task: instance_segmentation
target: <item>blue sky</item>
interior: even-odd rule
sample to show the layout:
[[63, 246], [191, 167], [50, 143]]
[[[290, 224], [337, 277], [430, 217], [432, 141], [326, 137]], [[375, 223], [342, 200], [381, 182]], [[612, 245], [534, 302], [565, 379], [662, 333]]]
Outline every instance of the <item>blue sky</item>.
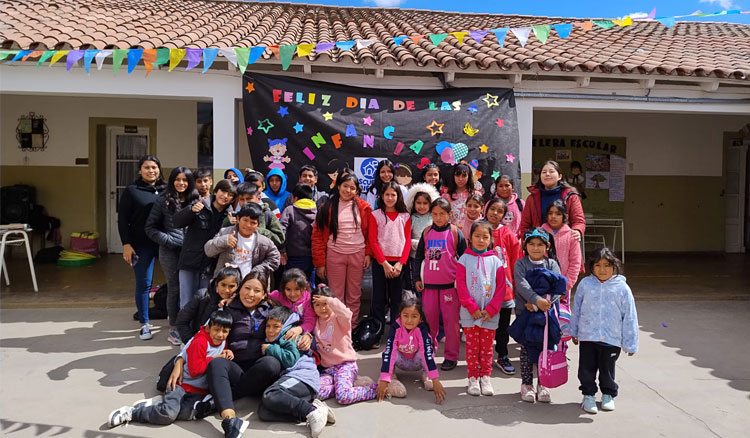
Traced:
[[[393, 7], [450, 11], [509, 14], [537, 15], [571, 17], [617, 18], [633, 13], [648, 13], [656, 6], [656, 17], [689, 14], [697, 10], [709, 13], [725, 10], [739, 9], [750, 12], [750, 0], [633, 0], [623, 3], [605, 0], [581, 0], [577, 1], [565, 0], [541, 0], [521, 1], [475, 0], [462, 1], [448, 0], [310, 0], [306, 1], [294, 0], [285, 0], [297, 3], [304, 3], [349, 6], [368, 6]], [[707, 21], [736, 22], [750, 24], [750, 14], [703, 18], [694, 20]]]

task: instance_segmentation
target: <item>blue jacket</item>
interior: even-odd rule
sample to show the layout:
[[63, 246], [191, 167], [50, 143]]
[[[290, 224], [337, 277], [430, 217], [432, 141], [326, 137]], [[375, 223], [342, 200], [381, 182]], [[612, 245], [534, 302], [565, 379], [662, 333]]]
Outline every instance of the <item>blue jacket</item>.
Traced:
[[580, 282], [575, 294], [570, 324], [571, 334], [581, 341], [598, 342], [620, 347], [627, 353], [637, 353], [639, 328], [634, 298], [624, 276], [620, 275], [615, 275], [608, 280], [602, 283], [593, 275], [589, 275]]
[[[286, 190], [287, 186], [287, 177], [281, 169], [276, 168], [269, 171], [266, 177], [266, 188], [263, 192], [267, 197], [274, 201], [277, 207], [284, 205], [286, 200], [291, 194]], [[268, 181], [270, 177], [275, 175], [280, 177], [282, 181], [281, 186], [278, 193], [274, 193], [270, 188]]]
[[299, 351], [297, 344], [294, 340], [285, 340], [284, 336], [288, 330], [299, 323], [299, 317], [296, 313], [292, 313], [285, 322], [278, 336], [274, 340], [265, 339], [272, 344], [266, 348], [265, 355], [274, 357], [278, 359], [282, 366], [282, 375], [295, 379], [308, 385], [317, 393], [320, 387], [320, 377], [314, 357], [313, 359], [312, 351]]

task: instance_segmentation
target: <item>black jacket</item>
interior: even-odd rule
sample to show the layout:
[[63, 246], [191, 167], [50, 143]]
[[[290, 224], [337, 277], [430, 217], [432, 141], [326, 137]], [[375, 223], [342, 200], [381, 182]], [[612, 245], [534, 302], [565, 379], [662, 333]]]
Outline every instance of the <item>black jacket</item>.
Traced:
[[154, 242], [160, 246], [164, 246], [170, 249], [181, 249], [183, 242], [185, 229], [175, 227], [173, 221], [173, 217], [176, 211], [171, 211], [166, 204], [166, 200], [167, 190], [159, 195], [151, 210], [145, 225], [145, 231], [148, 237]]
[[226, 347], [234, 353], [234, 361], [244, 369], [246, 369], [262, 356], [261, 346], [265, 341], [265, 337], [266, 317], [270, 306], [266, 302], [262, 303], [252, 312], [248, 311], [241, 302], [240, 298], [238, 297], [226, 307], [232, 316], [233, 320], [232, 327], [226, 341]]
[[212, 266], [214, 261], [205, 255], [204, 248], [205, 243], [216, 235], [221, 228], [222, 223], [228, 212], [227, 208], [220, 212], [215, 211], [212, 206], [215, 196], [203, 200], [204, 208], [197, 213], [192, 212], [192, 204], [176, 212], [173, 217], [173, 225], [179, 228], [187, 226], [179, 259], [179, 269], [196, 271], [209, 270]]
[[164, 189], [164, 185], [150, 185], [139, 178], [127, 187], [120, 197], [118, 209], [118, 229], [121, 241], [123, 245], [129, 244], [134, 247], [151, 247], [156, 249], [157, 245], [148, 237], [145, 231], [146, 222], [153, 205], [156, 200], [159, 193]]
[[209, 319], [211, 313], [217, 310], [221, 297], [210, 286], [208, 292], [204, 297], [195, 297], [184, 306], [179, 312], [175, 326], [183, 343], [187, 343]]

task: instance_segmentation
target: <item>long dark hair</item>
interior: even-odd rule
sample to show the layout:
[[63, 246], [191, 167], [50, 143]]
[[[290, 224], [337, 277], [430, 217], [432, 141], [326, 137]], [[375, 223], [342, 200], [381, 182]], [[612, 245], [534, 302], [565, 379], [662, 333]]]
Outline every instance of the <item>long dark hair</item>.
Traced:
[[383, 187], [385, 183], [380, 179], [380, 172], [382, 168], [387, 166], [391, 170], [394, 180], [396, 174], [394, 165], [389, 159], [385, 159], [379, 162], [375, 172], [373, 184], [371, 186], [368, 190], [368, 193], [374, 193], [378, 195], [382, 194]]
[[422, 168], [420, 179], [420, 182], [425, 182], [426, 175], [429, 170], [434, 169], [438, 171], [439, 178], [438, 179], [438, 184], [434, 185], [435, 189], [439, 192], [443, 185], [442, 182], [442, 178], [439, 166], [434, 163], [429, 163]]
[[541, 177], [541, 170], [547, 165], [552, 165], [557, 172], [561, 176], [561, 180], [557, 183], [564, 188], [569, 189], [577, 193], [578, 193], [576, 189], [566, 181], [561, 167], [557, 161], [551, 160], [546, 160], [542, 165], [540, 169], [540, 175], [539, 179], [536, 184], [537, 188], [541, 190], [546, 190], [542, 182]]
[[538, 227], [525, 234], [523, 242], [522, 247], [524, 254], [529, 255], [526, 248], [528, 241], [534, 238], [538, 238], [544, 241], [545, 239], [538, 234], [546, 235], [549, 246], [547, 252], [547, 258], [554, 260], [559, 263], [556, 253], [555, 243], [553, 234], [548, 232], [541, 227]]
[[[426, 316], [423, 309], [423, 305], [421, 301], [417, 296], [412, 293], [404, 292], [403, 295], [401, 304], [399, 308], [399, 318], [401, 313], [404, 309], [414, 307], [420, 315], [421, 322], [427, 325], [427, 321]], [[429, 325], [428, 328], [429, 331]], [[432, 347], [435, 348], [435, 346]]]
[[473, 194], [475, 190], [475, 182], [473, 174], [471, 170], [468, 165], [461, 163], [454, 166], [451, 176], [449, 180], [446, 185], [447, 189], [447, 192], [453, 200], [455, 195], [458, 188], [455, 181], [455, 176], [464, 173], [468, 175], [466, 186], [469, 195]]
[[[159, 170], [159, 175], [154, 185], [159, 190], [163, 189], [164, 185], [166, 184], [163, 178], [163, 174], [160, 161], [156, 156], [148, 154], [141, 157], [138, 162], [138, 170], [140, 170], [143, 164], [147, 161], [152, 161], [156, 163]], [[143, 179], [140, 177], [139, 175], [139, 179]]]
[[[338, 211], [340, 196], [339, 188], [342, 183], [348, 181], [352, 181], [357, 189], [357, 193], [361, 192], [357, 176], [353, 174], [347, 174], [342, 177], [337, 178], [337, 185], [323, 207], [318, 212], [316, 218], [317, 226], [319, 230], [324, 230], [327, 226], [335, 241], [338, 237]], [[357, 215], [358, 206], [356, 200], [352, 204], [352, 211], [354, 215], [355, 225], [359, 226]]]
[[230, 277], [234, 277], [237, 282], [237, 290], [236, 288], [235, 293], [240, 289], [242, 278], [241, 272], [236, 266], [227, 264], [219, 270], [211, 281], [209, 285], [209, 290], [217, 294], [218, 296], [217, 286], [220, 281], [226, 278]]
[[[377, 207], [385, 213], [386, 207], [382, 197], [386, 190], [390, 188], [396, 192], [397, 196], [397, 200], [395, 206], [395, 210], [399, 213], [408, 213], [408, 210], [405, 204], [401, 190], [401, 186], [394, 181], [390, 181], [382, 186], [382, 190], [379, 194], [377, 200]], [[387, 215], [386, 218], [387, 221]]]
[[567, 208], [564, 202], [560, 199], [556, 199], [553, 203], [549, 205], [545, 213], [544, 217], [544, 221], [547, 222], [548, 220], [548, 216], [552, 208], [556, 208], [560, 212], [563, 217], [563, 224], [567, 224], [569, 217]]
[[[200, 197], [195, 187], [195, 180], [193, 174], [189, 168], [180, 166], [173, 169], [169, 177], [165, 198], [165, 204], [169, 211], [174, 212], [178, 209], [191, 204]], [[188, 186], [184, 193], [185, 193], [184, 199], [180, 200], [180, 195], [177, 191], [174, 186], [176, 179], [180, 174], [184, 174], [188, 182]]]

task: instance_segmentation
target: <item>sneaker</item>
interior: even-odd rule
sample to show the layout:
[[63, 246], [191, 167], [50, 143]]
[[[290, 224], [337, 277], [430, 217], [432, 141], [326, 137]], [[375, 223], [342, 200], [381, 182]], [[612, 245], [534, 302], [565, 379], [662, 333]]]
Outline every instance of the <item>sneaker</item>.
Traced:
[[595, 399], [594, 395], [584, 395], [582, 403], [582, 409], [586, 412], [590, 414], [597, 414], [598, 410]]
[[536, 392], [532, 385], [526, 385], [522, 384], [520, 393], [521, 395], [521, 399], [526, 402], [534, 403], [536, 400]]
[[509, 360], [507, 356], [504, 356], [497, 359], [495, 363], [497, 368], [505, 374], [508, 375], [513, 375], [516, 371], [514, 367]]
[[315, 399], [312, 403], [316, 408], [321, 407], [325, 407], [327, 410], [327, 423], [330, 424], [335, 424], [336, 420], [335, 415], [332, 409], [329, 408], [325, 402], [319, 399]]
[[481, 376], [479, 380], [480, 389], [483, 396], [494, 396], [494, 388], [492, 387], [491, 380], [490, 376]]
[[614, 411], [615, 409], [614, 397], [611, 397], [613, 396], [607, 394], [603, 394], [601, 400], [601, 409], [604, 411]]
[[191, 415], [191, 420], [196, 420], [204, 418], [210, 415], [216, 411], [216, 404], [214, 399], [211, 394], [207, 394], [202, 400], [197, 401], [194, 403]]
[[126, 424], [131, 421], [134, 409], [132, 406], [124, 406], [120, 408], [113, 411], [109, 416], [109, 425], [111, 428], [122, 424]]
[[394, 378], [389, 383], [387, 387], [387, 392], [390, 396], [398, 398], [405, 398], [407, 394], [407, 391], [403, 383], [398, 380]]
[[537, 385], [537, 399], [539, 402], [550, 403], [551, 401], [551, 395], [549, 389], [541, 385]]
[[368, 376], [358, 376], [354, 381], [353, 386], [356, 387], [364, 387], [369, 386], [374, 384], [374, 383], [373, 379]]
[[468, 382], [467, 392], [469, 395], [478, 396], [482, 393], [481, 392], [479, 380], [475, 377], [469, 377]]
[[434, 387], [432, 380], [432, 379], [429, 378], [427, 374], [423, 374], [422, 377], [424, 388], [425, 390], [429, 391], [433, 391]]
[[225, 434], [225, 438], [240, 438], [245, 430], [248, 428], [249, 422], [241, 419], [237, 417], [227, 418], [223, 419], [221, 424]]
[[151, 327], [150, 324], [146, 323], [141, 327], [139, 337], [142, 340], [148, 340], [152, 339]]
[[315, 406], [314, 404], [314, 409], [306, 415], [307, 424], [310, 428], [312, 437], [316, 438], [320, 435], [327, 423], [328, 414], [328, 410], [327, 406]]
[[179, 334], [176, 329], [172, 328], [169, 332], [167, 340], [173, 345], [174, 345], [178, 346], [182, 344], [182, 342]]
[[441, 370], [445, 371], [449, 371], [454, 369], [457, 365], [457, 361], [451, 360], [447, 360], [446, 358], [441, 365]]

